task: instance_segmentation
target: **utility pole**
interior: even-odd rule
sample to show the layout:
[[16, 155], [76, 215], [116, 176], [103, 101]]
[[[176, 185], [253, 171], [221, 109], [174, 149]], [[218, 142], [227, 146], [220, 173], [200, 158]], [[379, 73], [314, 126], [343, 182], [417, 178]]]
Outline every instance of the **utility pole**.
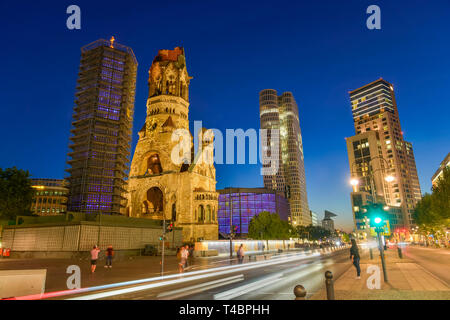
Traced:
[[230, 231], [230, 264], [231, 262], [232, 257], [233, 259], [233, 254], [232, 241], [235, 235], [235, 227], [232, 225], [231, 224]]
[[163, 214], [163, 226], [162, 243], [162, 251], [161, 268], [161, 276], [165, 275], [164, 274], [164, 264], [165, 246], [165, 240], [166, 226], [166, 222], [164, 212]]
[[378, 242], [382, 266], [384, 279], [384, 282], [388, 282], [388, 280], [386, 268], [384, 253], [384, 250], [381, 237], [381, 232], [382, 228], [381, 227], [377, 227], [376, 231], [377, 231]]

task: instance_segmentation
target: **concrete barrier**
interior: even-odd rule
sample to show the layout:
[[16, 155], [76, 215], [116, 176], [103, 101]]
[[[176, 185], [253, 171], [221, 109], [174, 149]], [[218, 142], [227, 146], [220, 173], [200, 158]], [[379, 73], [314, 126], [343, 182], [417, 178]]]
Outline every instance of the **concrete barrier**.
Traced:
[[35, 270], [4, 270], [0, 271], [0, 298], [2, 299], [35, 294], [40, 294], [44, 293], [45, 289], [46, 274], [47, 270], [45, 269], [39, 269]]
[[195, 250], [194, 253], [194, 257], [209, 257], [218, 256], [218, 252], [217, 250], [213, 250], [199, 251]]

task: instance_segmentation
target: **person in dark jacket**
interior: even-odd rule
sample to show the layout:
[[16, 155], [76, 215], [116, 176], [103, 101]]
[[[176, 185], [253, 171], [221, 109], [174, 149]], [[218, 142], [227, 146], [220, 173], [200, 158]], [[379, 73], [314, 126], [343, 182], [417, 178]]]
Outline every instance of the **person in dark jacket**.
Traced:
[[357, 272], [357, 279], [361, 279], [360, 274], [361, 274], [360, 263], [360, 259], [359, 250], [355, 239], [351, 239], [351, 243], [352, 245], [350, 249], [350, 259], [352, 259], [352, 260]]
[[107, 249], [106, 250], [106, 263], [105, 268], [112, 268], [112, 259], [114, 255], [114, 251], [112, 245], [109, 245]]

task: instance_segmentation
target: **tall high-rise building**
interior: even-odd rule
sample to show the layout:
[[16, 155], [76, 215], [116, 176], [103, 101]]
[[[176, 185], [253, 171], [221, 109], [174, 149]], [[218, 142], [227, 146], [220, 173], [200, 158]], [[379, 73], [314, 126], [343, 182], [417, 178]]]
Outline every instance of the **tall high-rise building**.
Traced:
[[271, 89], [267, 89], [260, 92], [260, 113], [261, 129], [267, 129], [269, 133], [264, 147], [275, 146], [270, 130], [279, 130], [279, 168], [276, 174], [263, 176], [265, 188], [271, 189], [284, 192], [289, 200], [291, 215], [291, 223], [294, 225], [309, 225], [312, 223], [307, 198], [303, 148], [299, 117], [297, 104], [291, 92], [285, 92], [279, 97], [276, 90]]
[[356, 230], [367, 233], [368, 222], [360, 208], [368, 202], [375, 201], [384, 203], [389, 208], [391, 228], [394, 232], [397, 227], [408, 228], [415, 223], [412, 217], [415, 205], [421, 198], [421, 192], [411, 143], [404, 140], [399, 118], [393, 85], [382, 78], [350, 92], [350, 98], [356, 135], [346, 139], [350, 168], [353, 183], [353, 190], [351, 198]]
[[68, 178], [70, 185], [68, 211], [81, 212], [89, 214], [120, 214], [125, 200], [124, 196], [129, 159], [135, 96], [137, 62], [132, 49], [117, 43], [113, 39], [109, 40], [98, 40], [82, 48], [72, 126], [70, 139], [71, 143], [68, 164], [72, 167], [67, 170], [71, 174]]

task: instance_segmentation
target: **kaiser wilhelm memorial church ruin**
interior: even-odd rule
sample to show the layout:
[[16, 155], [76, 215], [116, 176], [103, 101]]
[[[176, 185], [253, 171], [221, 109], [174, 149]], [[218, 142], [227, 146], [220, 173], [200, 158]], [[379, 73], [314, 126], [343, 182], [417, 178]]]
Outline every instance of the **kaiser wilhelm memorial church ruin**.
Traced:
[[[204, 128], [197, 133], [202, 146], [195, 154], [192, 134], [189, 133], [189, 86], [191, 78], [187, 72], [184, 48], [177, 47], [173, 50], [160, 50], [153, 62], [149, 72], [149, 94], [147, 102], [147, 114], [145, 123], [139, 133], [139, 138], [132, 161], [128, 183], [126, 215], [130, 217], [160, 220], [164, 219], [172, 221], [175, 227], [182, 228], [183, 241], [215, 240], [218, 236], [218, 194], [216, 190], [216, 175], [214, 166], [212, 161], [206, 161], [213, 158], [213, 138]], [[180, 143], [179, 139], [174, 139], [180, 129], [188, 133], [188, 152], [184, 152], [185, 156], [180, 164], [173, 161], [172, 154]]]

